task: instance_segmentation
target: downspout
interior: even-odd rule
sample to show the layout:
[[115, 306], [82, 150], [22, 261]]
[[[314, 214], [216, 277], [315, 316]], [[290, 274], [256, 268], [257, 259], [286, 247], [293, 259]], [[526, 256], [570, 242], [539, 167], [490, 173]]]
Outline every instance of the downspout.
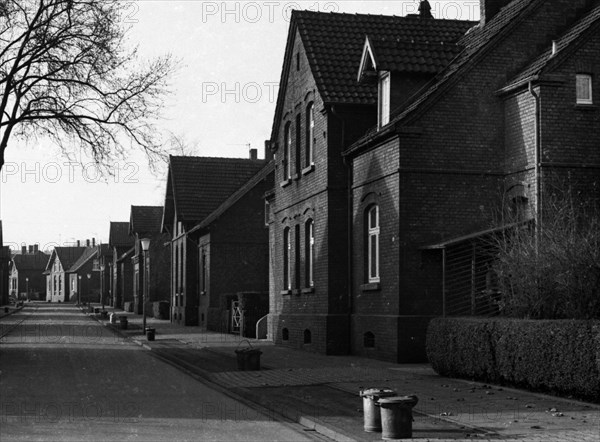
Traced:
[[540, 95], [534, 91], [532, 81], [529, 81], [528, 86], [528, 91], [535, 101], [534, 131], [535, 157], [535, 174], [536, 184], [535, 188], [536, 196], [536, 203], [535, 207], [536, 213], [536, 223], [535, 244], [536, 256], [538, 251], [542, 228], [542, 197], [541, 174], [541, 135], [540, 112]]
[[[347, 157], [342, 156], [343, 162], [347, 169], [347, 293], [348, 297], [347, 301], [348, 317], [348, 351], [350, 353], [352, 338], [352, 317], [353, 303], [352, 299], [353, 293], [353, 264], [352, 255], [353, 251], [352, 240], [353, 236], [352, 211], [353, 206], [352, 185], [353, 173], [352, 162], [348, 161]], [[342, 150], [345, 146], [346, 122], [337, 112], [335, 106], [331, 106], [331, 113], [341, 122], [341, 144]]]

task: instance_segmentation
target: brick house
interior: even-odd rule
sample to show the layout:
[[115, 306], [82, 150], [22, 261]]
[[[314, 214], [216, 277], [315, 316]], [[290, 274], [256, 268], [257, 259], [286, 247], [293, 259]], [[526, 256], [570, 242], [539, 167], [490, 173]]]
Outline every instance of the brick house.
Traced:
[[38, 249], [38, 244], [29, 247], [23, 246], [20, 254], [15, 254], [12, 258], [10, 265], [10, 281], [9, 283], [11, 296], [27, 299], [36, 300], [46, 300], [46, 279], [43, 273], [46, 267], [49, 257], [48, 255]]
[[87, 246], [79, 257], [71, 266], [68, 270], [66, 284], [70, 294], [70, 301], [86, 304], [91, 303], [97, 303], [101, 301], [101, 290], [102, 286], [101, 282], [100, 259], [100, 248], [94, 244]]
[[133, 302], [133, 270], [130, 264], [131, 253], [128, 257], [126, 253], [134, 248], [134, 241], [133, 237], [129, 236], [129, 222], [111, 222], [109, 233], [109, 246], [112, 250], [112, 259], [109, 263], [110, 285], [110, 289], [112, 297], [111, 305], [116, 308], [124, 309], [124, 302]]
[[[229, 197], [241, 187], [266, 164], [265, 160], [257, 160], [256, 150], [251, 150], [250, 159], [170, 156], [162, 226], [162, 231], [170, 238], [171, 246], [171, 320], [176, 323], [190, 326], [199, 325], [201, 317], [200, 309], [199, 264], [199, 250], [197, 241], [186, 234], [199, 223], [203, 221]], [[204, 300], [203, 305], [205, 315], [208, 301]]]
[[46, 266], [44, 273], [46, 276], [46, 300], [53, 302], [69, 302], [71, 299], [71, 288], [69, 284], [69, 271], [72, 266], [81, 256], [85, 251], [87, 247], [72, 246], [74, 247], [55, 247], [52, 252]]
[[269, 312], [268, 280], [268, 230], [265, 224], [265, 215], [264, 194], [273, 188], [274, 163], [271, 161], [253, 176], [201, 222], [188, 232], [188, 237], [198, 245], [199, 320], [199, 325], [213, 331], [242, 333], [243, 336], [255, 338], [255, 323]]
[[[129, 234], [134, 240], [134, 250], [131, 259], [133, 270], [133, 311], [138, 314], [142, 314], [143, 310], [144, 290], [147, 289], [146, 308], [146, 314], [151, 315], [153, 311], [153, 303], [162, 301], [169, 302], [170, 263], [168, 243], [169, 237], [161, 232], [161, 223], [163, 212], [163, 206], [131, 206], [131, 211], [129, 227]], [[145, 238], [150, 239], [149, 249], [144, 258], [141, 242]]]
[[[486, 269], [478, 255], [475, 240], [489, 234], [494, 214], [502, 210], [505, 203], [521, 207], [524, 218], [538, 218], [543, 193], [553, 184], [569, 177], [588, 195], [598, 199], [600, 160], [599, 138], [600, 128], [599, 97], [600, 55], [600, 2], [590, 0], [566, 1], [532, 0], [499, 1], [481, 0], [481, 21], [458, 41], [459, 54], [424, 88], [392, 110], [380, 104], [389, 114], [344, 153], [352, 168], [353, 186], [352, 197], [352, 353], [403, 362], [424, 359], [424, 335], [429, 318], [443, 313], [444, 297], [450, 294], [445, 282], [450, 271], [467, 273], [466, 296], [480, 290], [475, 284], [486, 284]], [[446, 258], [461, 246], [470, 254], [463, 267], [451, 268]], [[387, 61], [375, 69], [380, 80], [395, 68]], [[404, 60], [399, 52], [390, 58], [401, 64]]]
[[[378, 86], [370, 74], [371, 68], [367, 62], [363, 70], [365, 81], [357, 82], [358, 61], [364, 53], [381, 54], [381, 64], [388, 47], [400, 37], [409, 41], [435, 39], [439, 42], [455, 41], [472, 25], [467, 22], [422, 19], [418, 17], [404, 17], [293, 11], [290, 24], [273, 127], [269, 144], [276, 157], [275, 186], [267, 200], [270, 207], [270, 261], [271, 271], [269, 333], [276, 343], [328, 354], [347, 354], [350, 350], [352, 299], [350, 295], [349, 208], [348, 187], [351, 179], [341, 153], [377, 122], [378, 112], [377, 102]], [[395, 76], [392, 81], [405, 87], [402, 92], [393, 96], [393, 103], [401, 102], [414, 90], [433, 77], [439, 68], [438, 63], [428, 70], [415, 70], [404, 75], [403, 83], [398, 83]]]

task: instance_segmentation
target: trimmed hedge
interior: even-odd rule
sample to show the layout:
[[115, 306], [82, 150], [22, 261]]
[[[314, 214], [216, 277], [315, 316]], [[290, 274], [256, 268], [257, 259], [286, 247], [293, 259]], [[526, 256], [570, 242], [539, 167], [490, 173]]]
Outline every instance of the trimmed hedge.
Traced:
[[440, 375], [465, 378], [526, 388], [534, 390], [574, 396], [600, 402], [600, 321], [570, 320], [533, 320], [466, 318], [438, 318], [431, 321], [428, 327], [426, 345], [428, 358], [434, 369]]

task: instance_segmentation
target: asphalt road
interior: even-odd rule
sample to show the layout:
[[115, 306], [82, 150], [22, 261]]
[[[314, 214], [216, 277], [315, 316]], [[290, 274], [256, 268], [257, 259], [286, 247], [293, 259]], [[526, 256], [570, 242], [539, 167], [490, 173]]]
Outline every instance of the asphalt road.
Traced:
[[19, 312], [0, 319], [0, 441], [5, 442], [14, 440], [75, 441], [93, 440], [102, 441], [183, 441], [187, 440], [204, 441], [294, 441], [315, 440], [316, 435], [295, 424], [278, 421], [274, 416], [263, 413], [206, 386], [173, 367], [153, 357], [143, 348], [117, 336], [74, 306], [63, 304], [31, 303]]

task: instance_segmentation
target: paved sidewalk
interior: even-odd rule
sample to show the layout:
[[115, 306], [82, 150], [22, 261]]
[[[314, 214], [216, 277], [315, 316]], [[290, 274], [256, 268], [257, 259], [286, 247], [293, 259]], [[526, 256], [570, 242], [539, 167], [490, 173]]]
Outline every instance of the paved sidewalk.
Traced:
[[[414, 409], [413, 440], [504, 440], [597, 442], [600, 438], [600, 406], [592, 404], [512, 389], [438, 376], [427, 364], [396, 364], [352, 356], [326, 356], [274, 345], [270, 342], [244, 339], [234, 335], [203, 331], [196, 327], [181, 327], [166, 321], [147, 317], [147, 325], [156, 329], [156, 341], [147, 341], [142, 332], [142, 316], [117, 310], [118, 315], [128, 315], [128, 330], [120, 330], [119, 323], [111, 326], [106, 319], [95, 318], [114, 329], [116, 333], [145, 347], [154, 355], [232, 394], [259, 405], [273, 413], [296, 421], [334, 440], [381, 440], [381, 433], [367, 433], [363, 431], [362, 400], [357, 394], [362, 388], [383, 387], [392, 388], [401, 395], [416, 394], [420, 401]], [[250, 345], [262, 350], [260, 371], [238, 371], [235, 350]]]

